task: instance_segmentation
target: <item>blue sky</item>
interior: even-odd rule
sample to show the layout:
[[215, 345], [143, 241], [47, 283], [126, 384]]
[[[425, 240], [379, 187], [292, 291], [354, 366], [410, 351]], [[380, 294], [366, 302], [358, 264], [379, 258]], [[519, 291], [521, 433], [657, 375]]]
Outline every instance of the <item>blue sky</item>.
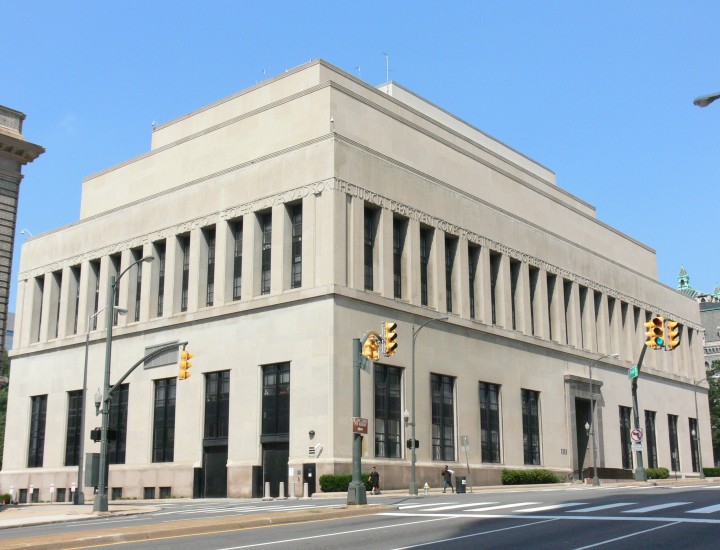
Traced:
[[[659, 281], [675, 288], [680, 265], [687, 267], [693, 287], [710, 292], [720, 280], [714, 200], [720, 181], [720, 101], [701, 110], [691, 102], [697, 96], [720, 91], [720, 3], [711, 1], [672, 2], [484, 1], [218, 1], [78, 1], [0, 0], [4, 21], [0, 103], [26, 113], [25, 138], [46, 147], [46, 153], [25, 169], [18, 214], [14, 282], [25, 229], [36, 235], [78, 220], [82, 178], [149, 150], [152, 121], [163, 123], [312, 59], [322, 58], [376, 86], [386, 81], [386, 51], [392, 79], [556, 172], [559, 186], [595, 206], [600, 220], [657, 250]], [[15, 310], [14, 284], [9, 309]]]

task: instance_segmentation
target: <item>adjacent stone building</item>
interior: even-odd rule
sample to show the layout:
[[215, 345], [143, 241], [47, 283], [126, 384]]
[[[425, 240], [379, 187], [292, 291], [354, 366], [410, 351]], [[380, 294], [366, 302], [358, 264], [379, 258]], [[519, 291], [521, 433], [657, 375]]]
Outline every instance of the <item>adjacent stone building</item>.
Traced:
[[[22, 133], [22, 126], [26, 115], [18, 111], [0, 105], [0, 357], [5, 350], [6, 331], [13, 328], [11, 323], [8, 327], [8, 301], [10, 290], [10, 283], [19, 193], [23, 166], [31, 162], [44, 152], [44, 147], [26, 141]], [[0, 371], [0, 385], [5, 374]]]
[[[66, 499], [76, 478], [81, 436], [89, 453], [100, 450], [88, 434], [98, 423], [92, 397], [102, 385], [108, 280], [126, 270], [113, 303], [128, 311], [113, 320], [112, 383], [155, 346], [187, 340], [194, 356], [190, 379], [179, 380], [176, 351], [144, 365], [125, 380], [113, 400], [111, 423], [118, 437], [110, 446], [110, 497], [260, 495], [265, 481], [277, 495], [280, 482], [310, 485], [311, 492], [322, 473], [349, 473], [352, 453], [352, 341], [389, 319], [398, 323], [399, 347], [394, 357], [382, 357], [362, 379], [362, 415], [370, 421], [363, 447], [364, 466], [377, 465], [386, 488], [408, 487], [411, 473], [404, 410], [410, 409], [412, 380], [415, 376], [418, 482], [440, 485], [439, 469], [446, 463], [476, 484], [498, 484], [502, 468], [546, 467], [574, 479], [592, 462], [590, 431], [597, 434], [599, 466], [630, 469], [635, 466], [630, 437], [632, 402], [628, 372], [645, 344], [645, 321], [658, 314], [682, 323], [682, 343], [675, 351], [647, 351], [639, 380], [639, 413], [645, 433], [645, 466], [664, 466], [691, 476], [698, 468], [696, 433], [709, 438], [708, 413], [695, 417], [693, 383], [703, 370], [701, 324], [696, 302], [658, 282], [655, 251], [598, 220], [594, 207], [558, 187], [552, 171], [393, 82], [374, 88], [323, 61], [314, 61], [153, 129], [151, 151], [84, 179], [80, 220], [32, 239], [24, 247], [21, 262], [2, 486], [47, 499], [51, 483]], [[411, 356], [414, 329], [441, 316], [417, 335], [414, 371]], [[89, 358], [87, 398], [81, 398], [85, 352]], [[701, 385], [698, 399], [707, 412], [707, 391]], [[710, 445], [702, 445], [704, 462], [710, 463]], [[461, 445], [467, 435], [467, 460]]]

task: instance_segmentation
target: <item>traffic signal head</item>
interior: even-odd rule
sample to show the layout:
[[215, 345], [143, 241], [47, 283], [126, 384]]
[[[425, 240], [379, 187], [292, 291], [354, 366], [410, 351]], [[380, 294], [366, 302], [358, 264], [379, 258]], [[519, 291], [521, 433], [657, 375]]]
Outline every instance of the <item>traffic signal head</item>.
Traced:
[[397, 329], [397, 323], [391, 321], [383, 322], [384, 336], [384, 342], [385, 348], [384, 355], [387, 357], [394, 355], [396, 353], [398, 345], [397, 338], [398, 336], [396, 331]]
[[178, 379], [183, 380], [189, 378], [192, 374], [188, 371], [193, 365], [189, 359], [195, 356], [187, 350], [183, 349], [180, 355], [180, 369]]
[[665, 345], [664, 324], [664, 318], [660, 316], [655, 316], [649, 321], [645, 323], [646, 328], [647, 328], [645, 345], [655, 350], [661, 348]]
[[673, 351], [680, 343], [680, 332], [681, 332], [679, 324], [677, 321], [667, 320], [667, 346], [668, 350]]
[[378, 361], [379, 357], [379, 346], [380, 342], [376, 334], [373, 331], [366, 339], [362, 346], [362, 355], [368, 359], [372, 361]]

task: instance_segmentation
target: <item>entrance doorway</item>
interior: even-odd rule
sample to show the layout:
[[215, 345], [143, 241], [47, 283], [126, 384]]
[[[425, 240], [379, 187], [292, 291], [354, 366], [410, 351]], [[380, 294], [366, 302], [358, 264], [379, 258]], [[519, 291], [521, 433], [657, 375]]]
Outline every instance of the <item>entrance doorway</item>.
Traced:
[[308, 463], [303, 465], [303, 483], [308, 483], [308, 496], [312, 496], [316, 491], [316, 463]]
[[275, 498], [280, 496], [279, 491], [280, 482], [284, 482], [286, 487], [285, 494], [281, 496], [287, 496], [288, 472], [289, 446], [287, 441], [282, 443], [269, 443], [263, 444], [263, 462], [262, 466], [263, 470], [263, 479], [264, 483], [270, 483], [270, 496]]
[[575, 418], [576, 430], [577, 452], [577, 472], [578, 479], [583, 480], [582, 472], [586, 464], [586, 456], [588, 448], [588, 444], [590, 439], [589, 430], [585, 428], [586, 423], [590, 426], [590, 430], [595, 429], [592, 425], [591, 408], [590, 400], [577, 398], [575, 400]]
[[226, 444], [222, 446], [210, 446], [204, 447], [203, 460], [203, 498], [227, 498], [227, 470], [228, 448]]

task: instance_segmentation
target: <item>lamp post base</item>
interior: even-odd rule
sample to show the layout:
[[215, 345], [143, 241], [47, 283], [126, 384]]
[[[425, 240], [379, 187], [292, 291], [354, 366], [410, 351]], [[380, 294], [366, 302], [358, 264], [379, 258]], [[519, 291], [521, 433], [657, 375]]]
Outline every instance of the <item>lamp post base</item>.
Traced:
[[635, 471], [635, 480], [638, 481], [647, 481], [647, 474], [645, 469], [643, 468], [637, 468]]
[[96, 494], [94, 504], [93, 511], [100, 512], [108, 512], [108, 502], [106, 494]]
[[360, 481], [352, 481], [349, 485], [348, 489], [347, 504], [350, 505], [363, 505], [367, 504], [367, 497], [365, 484]]
[[416, 482], [410, 482], [408, 490], [408, 494], [417, 496], [418, 494], [418, 483]]

